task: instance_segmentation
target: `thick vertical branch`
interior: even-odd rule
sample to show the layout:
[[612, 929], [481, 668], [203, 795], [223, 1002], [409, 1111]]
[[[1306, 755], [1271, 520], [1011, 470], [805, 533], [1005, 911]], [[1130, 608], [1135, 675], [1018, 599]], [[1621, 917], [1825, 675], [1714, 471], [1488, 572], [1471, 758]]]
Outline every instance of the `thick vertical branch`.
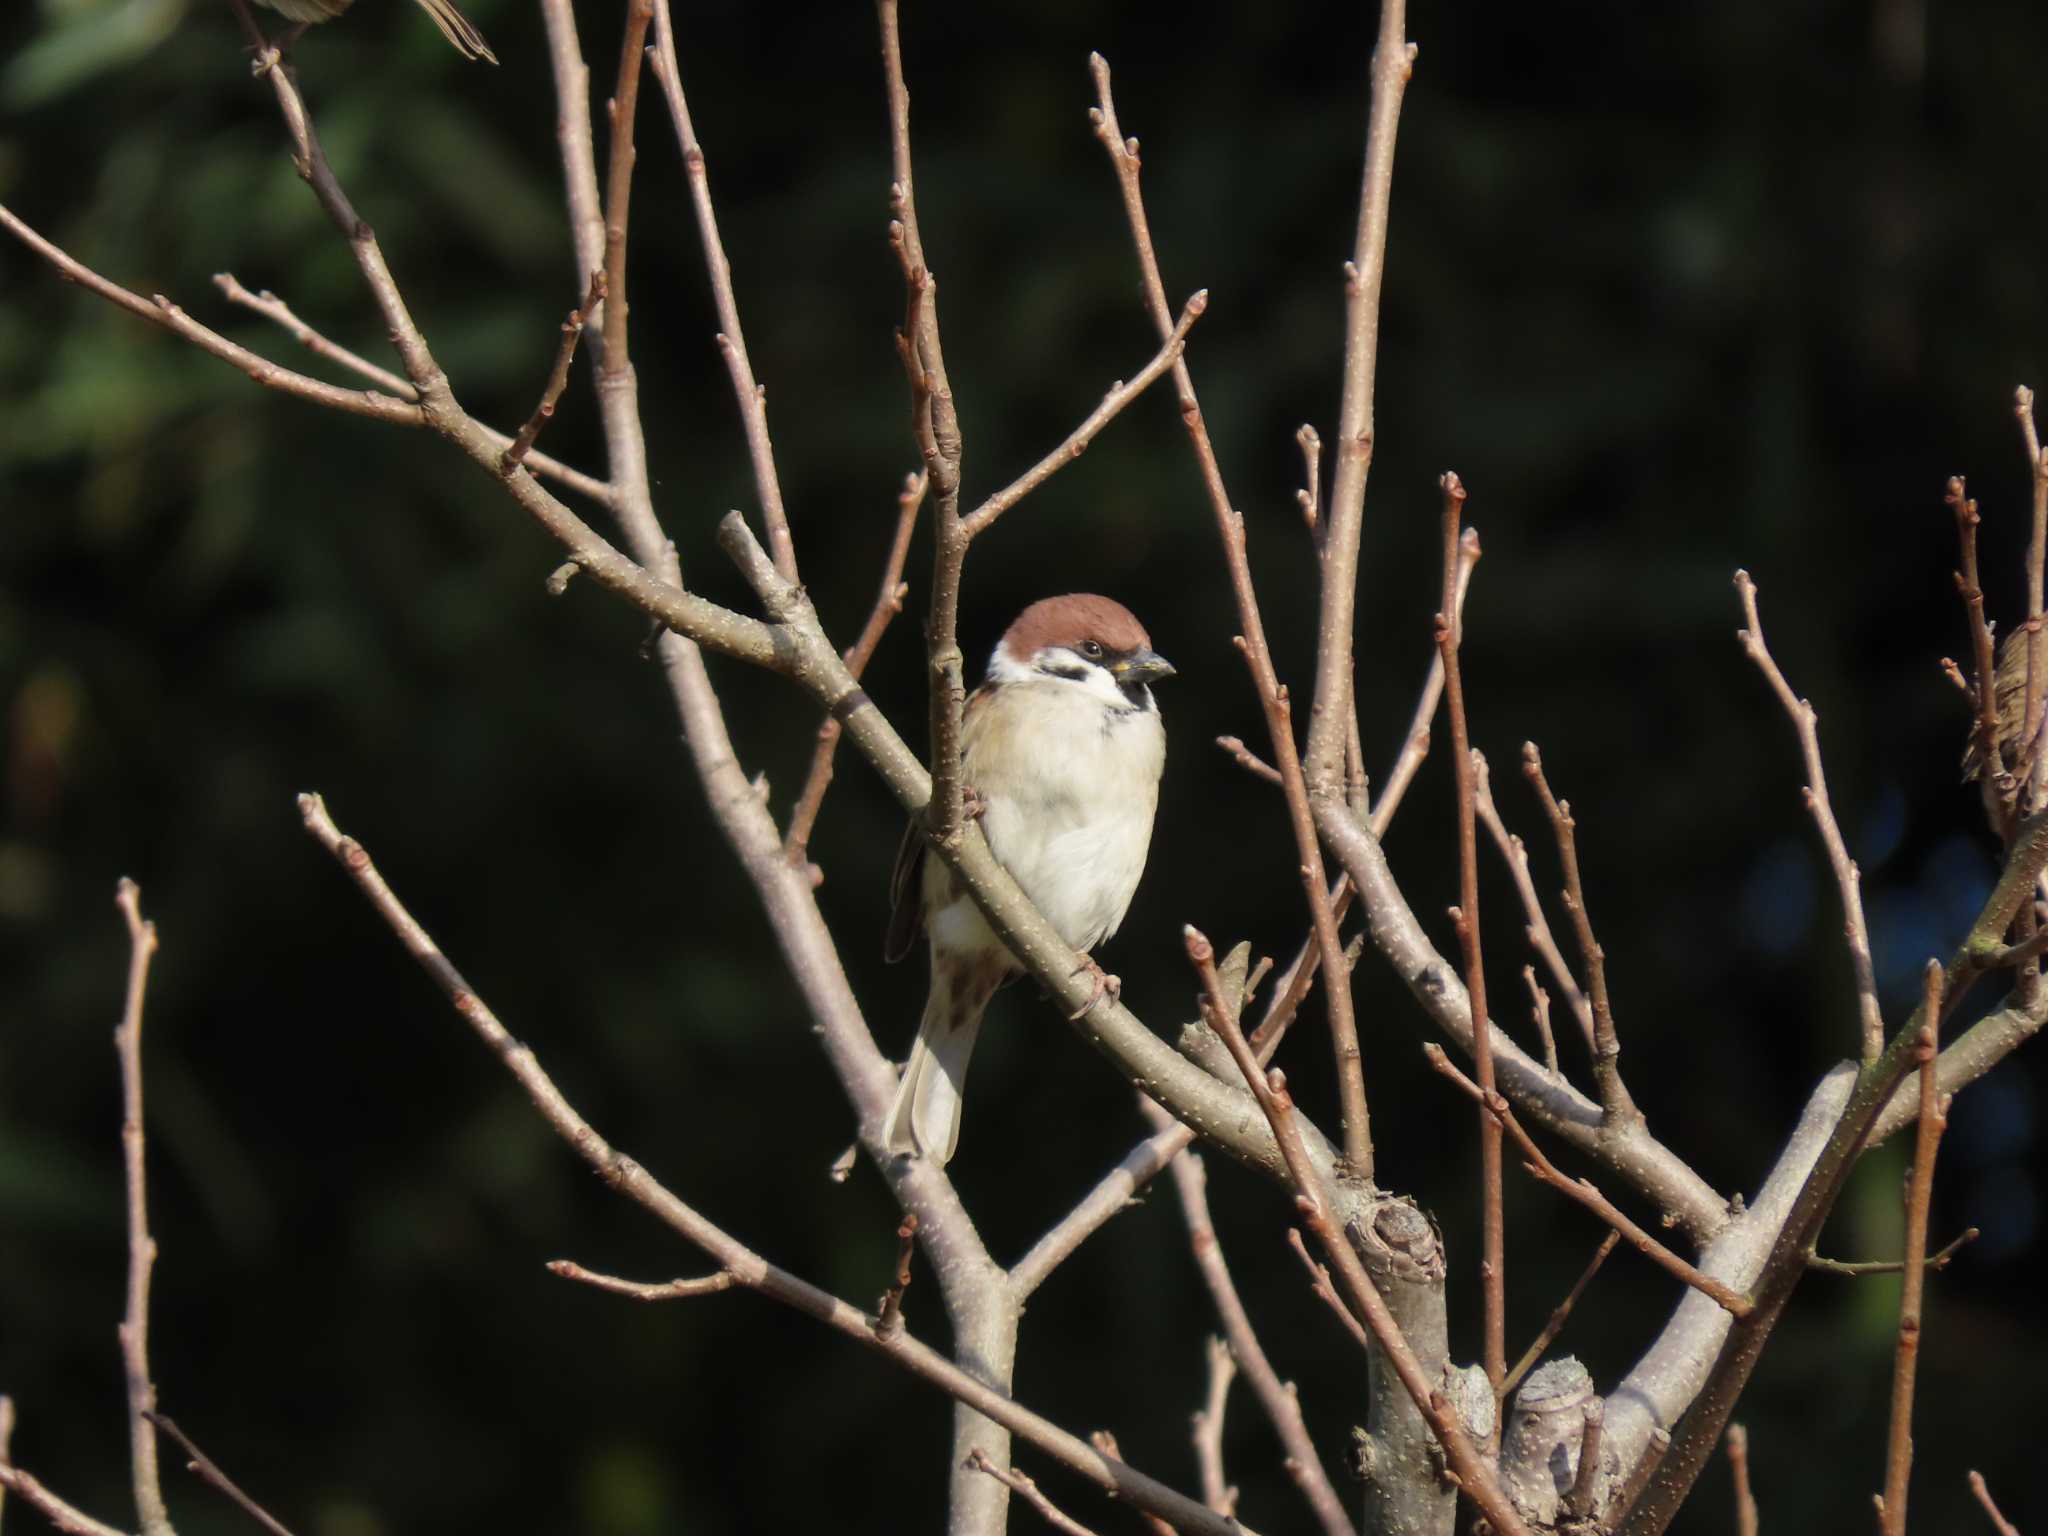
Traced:
[[150, 1419], [157, 1402], [148, 1359], [150, 1281], [157, 1250], [147, 1217], [141, 1037], [148, 972], [158, 944], [155, 924], [142, 918], [137, 885], [124, 877], [117, 889], [117, 903], [126, 921], [131, 950], [124, 1013], [115, 1033], [123, 1090], [122, 1140], [127, 1192], [127, 1233], [129, 1260], [125, 1317], [119, 1329], [128, 1397], [132, 1481], [142, 1536], [170, 1536], [173, 1530], [161, 1492], [155, 1431]]
[[1373, 59], [1368, 135], [1355, 250], [1346, 268], [1346, 343], [1332, 485], [1322, 516], [1322, 574], [1316, 680], [1306, 756], [1308, 777], [1318, 796], [1340, 793], [1344, 743], [1353, 705], [1353, 655], [1358, 557], [1366, 481], [1372, 454], [1377, 347], [1397, 127], [1403, 97], [1417, 51], [1405, 36], [1405, 0], [1383, 0]]
[[1460, 904], [1454, 918], [1464, 957], [1476, 1073], [1483, 1101], [1478, 1117], [1481, 1142], [1482, 1228], [1483, 1366], [1496, 1397], [1505, 1378], [1505, 1252], [1501, 1122], [1484, 1108], [1483, 1099], [1496, 1095], [1482, 953], [1477, 875], [1477, 834], [1473, 762], [1459, 660], [1462, 625], [1456, 618], [1460, 531], [1466, 493], [1456, 473], [1443, 474], [1443, 568], [1441, 604], [1435, 622], [1445, 684], [1445, 705], [1450, 724], [1458, 822]]

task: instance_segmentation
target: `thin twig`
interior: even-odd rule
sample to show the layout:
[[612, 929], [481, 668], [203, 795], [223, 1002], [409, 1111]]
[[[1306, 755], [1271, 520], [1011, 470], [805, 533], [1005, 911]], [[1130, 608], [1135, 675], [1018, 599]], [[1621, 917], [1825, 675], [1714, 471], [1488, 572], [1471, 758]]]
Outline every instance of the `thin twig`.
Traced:
[[1569, 803], [1555, 796], [1544, 773], [1540, 753], [1534, 742], [1523, 743], [1523, 773], [1535, 789], [1551, 822], [1565, 881], [1561, 899], [1571, 917], [1586, 974], [1593, 1021], [1593, 1073], [1605, 1120], [1630, 1124], [1642, 1118], [1623, 1081], [1619, 1066], [1619, 1047], [1606, 980], [1604, 951], [1594, 933], [1585, 901], [1576, 848], [1575, 823]]
[[[1904, 1272], [1905, 1260], [1873, 1261], [1840, 1261], [1814, 1254], [1807, 1259], [1808, 1267], [1820, 1272], [1855, 1278]], [[1973, 1226], [1966, 1229], [1941, 1249], [1925, 1258], [1924, 1268], [1937, 1271], [1945, 1269], [1958, 1251], [1981, 1235], [1980, 1229]]]
[[631, 192], [637, 152], [634, 141], [639, 83], [642, 71], [645, 39], [654, 15], [654, 0], [627, 0], [617, 80], [607, 108], [610, 120], [610, 142], [604, 194], [604, 303], [601, 321], [605, 347], [600, 369], [604, 375], [621, 375], [629, 368], [628, 323], [627, 250]]
[[1296, 441], [1302, 451], [1304, 462], [1304, 488], [1295, 494], [1308, 530], [1319, 537], [1321, 440], [1313, 425], [1305, 423], [1297, 430]]
[[1321, 578], [1314, 699], [1308, 727], [1307, 776], [1322, 794], [1334, 787], [1341, 766], [1345, 733], [1354, 712], [1353, 658], [1359, 550], [1367, 476], [1372, 458], [1380, 311], [1399, 113], [1417, 52], [1406, 38], [1404, 0], [1382, 0], [1371, 69], [1370, 103], [1356, 238], [1351, 258], [1345, 265], [1345, 341], [1340, 405], [1330, 448], [1335, 460], [1318, 552]]
[[[1484, 1108], [1497, 1096], [1480, 927], [1474, 763], [1465, 708], [1460, 657], [1462, 622], [1456, 615], [1456, 591], [1465, 489], [1455, 472], [1445, 472], [1440, 481], [1443, 496], [1441, 601], [1435, 618], [1437, 647], [1444, 666], [1446, 712], [1449, 720], [1456, 803], [1460, 897], [1453, 916], [1464, 959], [1473, 1052], [1482, 1108], [1479, 1118], [1481, 1160], [1482, 1252], [1480, 1268], [1483, 1304], [1482, 1363], [1497, 1398], [1505, 1377], [1505, 1245], [1501, 1123]], [[1496, 1414], [1488, 1449], [1496, 1448], [1500, 1421]]]
[[158, 1247], [148, 1228], [141, 1039], [148, 974], [158, 943], [155, 924], [142, 918], [137, 884], [125, 877], [117, 885], [117, 905], [125, 918], [131, 948], [124, 1012], [115, 1033], [123, 1090], [122, 1142], [127, 1192], [127, 1234], [129, 1255], [126, 1314], [118, 1331], [125, 1368], [130, 1427], [131, 1474], [138, 1517], [144, 1536], [172, 1536], [173, 1529], [164, 1504], [158, 1466], [157, 1445], [150, 1417], [156, 1405], [156, 1390], [150, 1374], [148, 1351], [150, 1281]]
[[1207, 1020], [1226, 1044], [1273, 1130], [1295, 1188], [1297, 1208], [1342, 1280], [1350, 1304], [1367, 1327], [1385, 1363], [1391, 1367], [1444, 1450], [1451, 1471], [1464, 1492], [1493, 1524], [1497, 1536], [1529, 1536], [1528, 1528], [1497, 1482], [1490, 1462], [1482, 1456], [1443, 1389], [1429, 1381], [1395, 1318], [1347, 1241], [1331, 1219], [1326, 1194], [1310, 1160], [1282, 1073], [1262, 1069], [1223, 998], [1210, 941], [1191, 925], [1183, 930], [1188, 956], [1203, 984]]
[[426, 423], [420, 405], [371, 390], [348, 390], [284, 367], [212, 331], [162, 295], [145, 298], [91, 270], [40, 235], [7, 208], [0, 205], [0, 225], [52, 267], [60, 277], [148, 321], [178, 335], [266, 387], [342, 411], [415, 428]]
[[500, 457], [500, 472], [510, 474], [528, 454], [545, 424], [552, 418], [560, 398], [566, 388], [577, 347], [589, 319], [604, 299], [604, 272], [593, 272], [586, 296], [579, 307], [571, 310], [562, 325], [556, 355], [536, 408]]
[[1029, 1476], [1013, 1468], [1004, 1468], [992, 1462], [981, 1448], [977, 1447], [969, 1452], [964, 1465], [984, 1473], [1009, 1487], [1024, 1498], [1051, 1528], [1068, 1536], [1094, 1536], [1093, 1532], [1058, 1509]]
[[[891, 622], [901, 611], [910, 587], [902, 579], [919, 510], [924, 500], [928, 477], [921, 472], [908, 475], [897, 499], [897, 517], [878, 595], [859, 636], [842, 656], [850, 676], [858, 681]], [[810, 765], [792, 812], [784, 841], [786, 855], [793, 864], [816, 870], [809, 862], [808, 846], [823, 800], [833, 778], [834, 760], [844, 730], [838, 716], [829, 716], [819, 727]]]
[[1620, 1211], [1587, 1179], [1572, 1180], [1557, 1170], [1520, 1125], [1506, 1099], [1497, 1093], [1488, 1093], [1454, 1065], [1440, 1046], [1430, 1041], [1422, 1047], [1433, 1067], [1471, 1097], [1514, 1138], [1529, 1173], [1592, 1211], [1640, 1251], [1676, 1277], [1705, 1294], [1733, 1316], [1743, 1318], [1755, 1310], [1752, 1301], [1699, 1270]]
[[1369, 1352], [1372, 1347], [1371, 1339], [1364, 1326], [1339, 1295], [1332, 1282], [1327, 1267], [1315, 1260], [1309, 1252], [1298, 1228], [1290, 1227], [1287, 1234], [1288, 1241], [1309, 1274], [1312, 1293], [1334, 1313], [1360, 1348]]
[[255, 312], [282, 328], [305, 349], [365, 378], [389, 394], [408, 401], [418, 401], [418, 392], [407, 380], [323, 335], [298, 317], [286, 302], [267, 289], [255, 294], [246, 289], [231, 272], [219, 272], [211, 279], [229, 301]]
[[1554, 1079], [1561, 1075], [1550, 1015], [1550, 997], [1537, 979], [1533, 965], [1525, 964], [1522, 969], [1522, 975], [1532, 999], [1532, 1020], [1542, 1046], [1546, 1069]]
[[[1315, 1452], [1293, 1384], [1282, 1381], [1263, 1350], [1231, 1276], [1215, 1232], [1206, 1197], [1206, 1175], [1202, 1160], [1191, 1151], [1182, 1151], [1170, 1165], [1189, 1237], [1189, 1246], [1213, 1302], [1230, 1349], [1280, 1439], [1285, 1455], [1283, 1466], [1298, 1487], [1326, 1536], [1354, 1536], [1353, 1527]], [[1156, 1129], [1164, 1129], [1168, 1116], [1148, 1099], [1143, 1106]]]
[[877, 1312], [876, 1329], [886, 1332], [899, 1331], [903, 1325], [903, 1301], [912, 1279], [911, 1266], [919, 1217], [913, 1212], [905, 1214], [897, 1228], [898, 1250], [896, 1263], [891, 1282], [882, 1297]]
[[646, 1302], [660, 1302], [698, 1297], [723, 1292], [739, 1282], [731, 1272], [722, 1270], [703, 1277], [679, 1278], [664, 1282], [640, 1282], [593, 1271], [573, 1261], [555, 1259], [544, 1266], [550, 1273], [616, 1295]]
[[[1322, 852], [1309, 804], [1309, 792], [1295, 738], [1290, 692], [1279, 680], [1261, 617], [1246, 550], [1244, 519], [1230, 501], [1184, 355], [1172, 364], [1181, 412], [1223, 545], [1241, 629], [1240, 645], [1266, 718], [1276, 767], [1280, 772], [1299, 859], [1299, 871], [1325, 973], [1325, 992], [1342, 1116], [1344, 1156], [1352, 1172], [1369, 1181], [1373, 1175], [1373, 1153], [1362, 1060], [1343, 945], [1330, 902]], [[1090, 118], [1116, 172], [1137, 254], [1147, 305], [1161, 338], [1170, 336], [1175, 328], [1140, 192], [1137, 141], [1125, 139], [1116, 115], [1108, 64], [1098, 53], [1089, 59], [1099, 98]], [[1402, 0], [1386, 0], [1397, 31]], [[1376, 78], [1375, 111], [1380, 98]]]
[[1965, 480], [1958, 475], [1947, 482], [1945, 500], [1956, 520], [1959, 550], [1959, 569], [1953, 576], [1963, 604], [1971, 637], [1975, 680], [1964, 685], [1973, 702], [1972, 752], [1966, 754], [1965, 771], [1969, 773], [1973, 760], [1987, 786], [1995, 786], [2006, 777], [2001, 738], [1994, 641], [1987, 617], [1978, 560], [1978, 531], [1981, 521], [1976, 501], [1967, 496]]
[[243, 1490], [216, 1464], [168, 1417], [151, 1412], [151, 1422], [178, 1443], [189, 1457], [188, 1469], [215, 1488], [274, 1536], [291, 1536], [291, 1532], [265, 1508]]
[[969, 540], [984, 532], [995, 520], [1051, 477], [1055, 472], [1079, 457], [1105, 425], [1154, 383], [1180, 359], [1189, 330], [1206, 310], [1209, 293], [1201, 289], [1189, 298], [1158, 352], [1128, 383], [1116, 382], [1093, 412], [1056, 447], [1012, 483], [991, 496], [961, 521]]
[[123, 1532], [86, 1514], [56, 1495], [26, 1470], [7, 1462], [0, 1462], [0, 1489], [9, 1490], [39, 1512], [60, 1532], [68, 1536], [127, 1536]]
[[[1089, 1443], [1105, 1455], [1119, 1461], [1123, 1459], [1121, 1449], [1113, 1432], [1105, 1428], [1090, 1432]], [[1176, 1536], [1174, 1529], [1157, 1515], [1142, 1511], [1136, 1511], [1140, 1522], [1151, 1536]]]
[[2020, 1536], [2018, 1529], [2004, 1517], [1993, 1499], [1985, 1480], [1980, 1471], [1972, 1470], [1968, 1474], [1968, 1483], [1972, 1492], [1992, 1523], [1999, 1536]]
[[1215, 740], [1217, 746], [1230, 756], [1243, 768], [1255, 776], [1275, 785], [1285, 784], [1280, 772], [1257, 755], [1237, 735], [1220, 735]]
[[1758, 1510], [1751, 1488], [1746, 1428], [1738, 1423], [1730, 1423], [1723, 1437], [1731, 1472], [1736, 1510], [1736, 1536], [1758, 1536]]
[[2032, 520], [2026, 559], [2028, 661], [2023, 730], [2018, 755], [2027, 772], [2029, 790], [2024, 809], [2030, 812], [2039, 805], [2044, 773], [2048, 773], [2048, 756], [2036, 750], [2043, 720], [2044, 694], [2048, 694], [2048, 653], [2044, 645], [2044, 569], [2048, 569], [2048, 458], [2044, 458], [2036, 426], [2033, 390], [2021, 385], [2015, 392], [2015, 411], [2027, 457], [2032, 485]]
[[[227, 299], [271, 320], [309, 350], [371, 380], [376, 386], [401, 400], [417, 404], [420, 392], [406, 379], [367, 360], [309, 325], [280, 297], [267, 289], [252, 294], [230, 272], [215, 273], [213, 281]], [[556, 480], [602, 504], [608, 504], [612, 493], [608, 483], [531, 448], [530, 443], [522, 458], [533, 472]], [[488, 430], [503, 438], [500, 451], [509, 450], [516, 440]]]
[[756, 381], [745, 342], [730, 267], [718, 230], [704, 151], [696, 135], [685, 98], [677, 58], [669, 0], [656, 0], [654, 14], [655, 45], [649, 50], [654, 74], [663, 89], [683, 160], [720, 327], [717, 343], [727, 365], [740, 411], [770, 551], [779, 572], [791, 583], [799, 579], [793, 542], [782, 495], [766, 413], [766, 391]]
[[1905, 1197], [1906, 1226], [1903, 1275], [1883, 1494], [1878, 1501], [1882, 1536], [1904, 1536], [1912, 1455], [1911, 1419], [1923, 1320], [1926, 1245], [1934, 1163], [1940, 1138], [1946, 1127], [1949, 1100], [1938, 1093], [1936, 1073], [1937, 1046], [1936, 1021], [1940, 1014], [1943, 974], [1937, 965], [1924, 972], [1922, 1022], [1914, 1052], [1918, 1067], [1920, 1110], [1913, 1163]]
[[1610, 1229], [1585, 1269], [1562, 1301], [1551, 1313], [1542, 1330], [1504, 1378], [1498, 1400], [1504, 1402], [1528, 1373], [1544, 1356], [1562, 1329], [1585, 1290], [1620, 1240], [1620, 1232]]
[[[15, 1410], [12, 1397], [0, 1393], [0, 1467], [11, 1466], [11, 1440], [15, 1419]], [[5, 1483], [0, 1483], [0, 1514], [4, 1514], [6, 1487]]]
[[[1431, 724], [1437, 711], [1443, 687], [1443, 665], [1440, 651], [1432, 644], [1430, 668], [1395, 763], [1383, 780], [1369, 822], [1374, 836], [1383, 838], [1406, 792], [1427, 757], [1431, 742]], [[1460, 625], [1467, 592], [1482, 550], [1477, 529], [1467, 525], [1459, 539], [1458, 580], [1452, 622]]]
[[1767, 648], [1758, 612], [1756, 586], [1746, 570], [1737, 570], [1734, 578], [1747, 626], [1736, 633], [1739, 642], [1766, 679], [1793, 722], [1800, 744], [1809, 781], [1803, 796], [1818, 829], [1836, 877], [1845, 916], [1845, 930], [1858, 997], [1863, 1061], [1875, 1060], [1884, 1046], [1884, 1026], [1877, 997], [1869, 936], [1860, 895], [1860, 871], [1848, 851], [1831, 807], [1821, 760], [1816, 713], [1811, 703], [1795, 694]]
[[1482, 753], [1474, 752], [1475, 810], [1480, 822], [1485, 825], [1511, 876], [1521, 902], [1525, 918], [1524, 935], [1531, 948], [1544, 963], [1584, 1035], [1589, 1054], [1596, 1050], [1592, 1007], [1557, 944], [1534, 883], [1527, 847], [1520, 836], [1509, 831], [1490, 789], [1490, 767]]
[[530, 1049], [514, 1038], [390, 889], [360, 844], [339, 831], [318, 795], [301, 795], [300, 808], [308, 831], [339, 861], [395, 935], [444, 992], [457, 1013], [522, 1086], [543, 1118], [604, 1180], [713, 1258], [738, 1281], [873, 1349], [1057, 1459], [1115, 1497], [1160, 1514], [1195, 1536], [1245, 1536], [1241, 1527], [1219, 1519], [1204, 1506], [1098, 1451], [959, 1367], [903, 1329], [882, 1337], [872, 1315], [772, 1264], [714, 1224], [608, 1142], [571, 1106]]
[[1228, 1517], [1235, 1513], [1239, 1490], [1227, 1482], [1223, 1457], [1224, 1418], [1229, 1388], [1237, 1370], [1230, 1347], [1221, 1336], [1209, 1335], [1205, 1339], [1207, 1366], [1207, 1392], [1204, 1406], [1191, 1416], [1191, 1438], [1204, 1500], [1214, 1512]]

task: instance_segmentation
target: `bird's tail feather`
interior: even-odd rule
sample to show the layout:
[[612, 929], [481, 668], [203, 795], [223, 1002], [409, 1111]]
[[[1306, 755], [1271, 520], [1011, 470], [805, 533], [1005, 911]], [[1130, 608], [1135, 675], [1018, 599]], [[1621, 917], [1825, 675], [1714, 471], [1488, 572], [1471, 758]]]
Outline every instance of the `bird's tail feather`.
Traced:
[[893, 1154], [926, 1156], [941, 1167], [951, 1159], [958, 1143], [966, 1073], [985, 1009], [999, 976], [984, 977], [973, 970], [940, 963], [935, 959], [930, 997], [884, 1129], [885, 1144]]
[[444, 35], [466, 58], [484, 60], [496, 65], [498, 60], [477, 28], [457, 7], [452, 0], [418, 0], [419, 4], [437, 25]]

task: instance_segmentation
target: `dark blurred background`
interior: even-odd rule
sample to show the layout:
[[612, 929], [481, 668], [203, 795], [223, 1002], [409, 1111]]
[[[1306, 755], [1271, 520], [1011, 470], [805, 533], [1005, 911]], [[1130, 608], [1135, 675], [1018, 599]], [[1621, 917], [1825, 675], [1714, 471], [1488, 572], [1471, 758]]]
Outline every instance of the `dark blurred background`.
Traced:
[[[293, 403], [77, 290], [0, 243], [0, 794], [0, 1386], [20, 1402], [19, 1459], [99, 1515], [129, 1520], [117, 1348], [124, 1256], [112, 1028], [126, 959], [113, 884], [132, 874], [163, 934], [147, 1030], [157, 1289], [155, 1363], [165, 1409], [303, 1533], [549, 1527], [598, 1533], [936, 1529], [948, 1404], [844, 1342], [745, 1294], [650, 1310], [567, 1286], [540, 1268], [557, 1255], [652, 1279], [705, 1266], [582, 1172], [299, 826], [293, 792], [317, 787], [467, 973], [605, 1132], [774, 1260], [862, 1303], [885, 1285], [896, 1219], [873, 1171], [826, 1179], [852, 1128], [745, 885], [702, 806], [636, 617], [594, 588], [544, 596], [557, 548], [442, 443]], [[1734, 568], [1755, 572], [1777, 657], [1819, 708], [1832, 792], [1864, 881], [1888, 1014], [1904, 1017], [1920, 963], [1957, 940], [1994, 870], [1974, 795], [1955, 786], [1965, 712], [1935, 662], [1965, 650], [1944, 477], [1973, 476], [1994, 614], [2019, 614], [2027, 484], [2010, 391], [2044, 381], [2039, 107], [2048, 15], [2032, 5], [1418, 7], [1419, 62], [1400, 132], [1360, 610], [1360, 693], [1370, 761], [1391, 762], [1430, 652], [1440, 470], [1462, 473], [1485, 545], [1467, 627], [1474, 732], [1549, 891], [1557, 863], [1514, 762], [1530, 736], [1574, 806], [1633, 1088], [1660, 1134], [1724, 1190], [1753, 1190], [1816, 1075], [1851, 1047], [1855, 1000], [1791, 729], [1735, 645]], [[1299, 422], [1332, 432], [1372, 8], [1039, 4], [907, 8], [922, 211], [966, 440], [970, 496], [1007, 481], [1153, 351], [1114, 182], [1087, 125], [1089, 49], [1111, 58], [1173, 296], [1212, 291], [1189, 355], [1251, 548], [1283, 676], [1309, 683], [1313, 565], [1294, 505]], [[911, 443], [890, 329], [901, 313], [874, 21], [866, 6], [683, 5], [680, 47], [807, 576], [829, 626], [849, 639], [868, 607]], [[0, 198], [82, 259], [289, 363], [331, 373], [209, 286], [222, 269], [388, 362], [351, 259], [299, 183], [225, 7], [202, 0], [41, 0], [0, 20]], [[1179, 924], [1288, 956], [1305, 927], [1280, 803], [1207, 743], [1261, 733], [1211, 523], [1170, 398], [1156, 392], [975, 550], [962, 637], [978, 658], [1023, 601], [1083, 584], [1127, 599], [1183, 674], [1162, 696], [1173, 744], [1151, 871], [1108, 961], [1155, 1028], [1191, 1011]], [[295, 55], [327, 146], [470, 409], [508, 425], [529, 411], [573, 291], [542, 35], [531, 5], [472, 0], [504, 67], [465, 66], [410, 4], [367, 0]], [[1919, 1529], [1974, 1529], [1963, 1472], [1981, 1466], [2016, 1522], [2045, 1520], [2028, 1415], [2048, 1354], [2040, 1301], [2040, 1048], [1960, 1096], [1938, 1176], [1934, 1236], [1985, 1231], [1931, 1287], [1913, 1508]], [[1186, 1487], [1208, 1310], [1163, 1189], [1096, 1238], [1033, 1302], [1017, 1373], [1024, 1400]], [[662, 512], [696, 586], [745, 604], [711, 534], [726, 507], [754, 508], [674, 143], [649, 101], [633, 220], [636, 345]], [[1898, 1282], [1811, 1277], [1743, 1403], [1765, 1519], [1779, 1529], [1862, 1531], [1879, 1482]], [[1022, 987], [997, 1005], [954, 1174], [997, 1255], [1019, 1254], [1139, 1133], [1123, 1087]], [[1418, 1012], [1370, 957], [1357, 978], [1382, 1172], [1444, 1223], [1459, 1349], [1477, 1352], [1473, 1117], [1422, 1063]], [[1360, 1362], [1302, 1287], [1274, 1190], [1218, 1165], [1213, 1196], [1239, 1281], [1334, 1468], [1362, 1404]], [[824, 904], [880, 1039], [907, 1042], [924, 977], [877, 961], [897, 808], [849, 752], [816, 838]], [[1510, 1347], [1531, 1338], [1601, 1236], [1589, 1218], [1510, 1173]], [[1677, 1289], [1622, 1253], [1562, 1340], [1609, 1383], [1651, 1339]], [[788, 804], [814, 720], [785, 684], [718, 666], [742, 754]], [[1409, 892], [1448, 948], [1452, 813], [1440, 751], [1388, 840]], [[1839, 1257], [1895, 1255], [1903, 1147], [1870, 1156], [1824, 1239]], [[1247, 1519], [1272, 1532], [1305, 1524], [1252, 1400], [1237, 1398], [1227, 1444]], [[870, 673], [874, 695], [920, 741], [922, 538], [910, 606]], [[1526, 1034], [1513, 897], [1490, 863], [1484, 899], [1499, 1010]], [[602, 471], [588, 381], [581, 371], [544, 446]], [[1285, 1060], [1309, 1107], [1331, 1118], [1323, 1037], [1305, 1027]], [[229, 1531], [239, 1517], [166, 1463], [183, 1529]], [[600, 103], [617, 54], [617, 5], [580, 6]], [[1680, 1528], [1730, 1529], [1718, 1466]], [[1122, 1518], [1054, 1471], [1048, 1486], [1105, 1531]], [[928, 1279], [910, 1297], [913, 1326], [944, 1334]]]

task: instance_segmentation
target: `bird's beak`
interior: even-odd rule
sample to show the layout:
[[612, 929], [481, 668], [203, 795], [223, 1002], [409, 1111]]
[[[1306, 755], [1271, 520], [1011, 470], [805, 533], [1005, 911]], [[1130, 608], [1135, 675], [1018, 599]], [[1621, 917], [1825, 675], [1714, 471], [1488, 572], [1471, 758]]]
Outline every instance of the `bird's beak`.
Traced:
[[1119, 686], [1146, 684], [1174, 676], [1176, 670], [1166, 659], [1149, 649], [1140, 649], [1114, 662], [1109, 669]]

